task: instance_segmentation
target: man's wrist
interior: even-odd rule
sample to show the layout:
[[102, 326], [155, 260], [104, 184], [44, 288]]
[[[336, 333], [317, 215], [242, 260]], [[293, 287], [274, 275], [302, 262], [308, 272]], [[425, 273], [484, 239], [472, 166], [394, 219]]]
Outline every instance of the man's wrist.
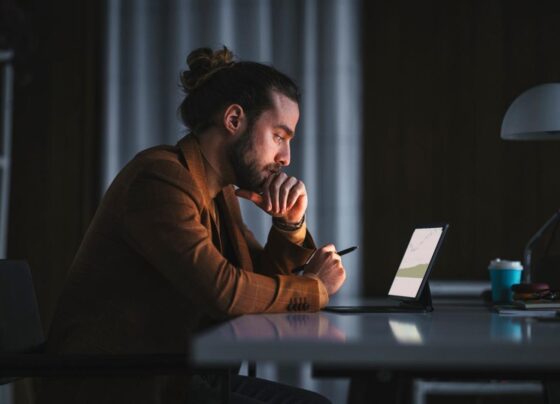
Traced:
[[280, 230], [287, 231], [295, 231], [300, 229], [303, 225], [305, 221], [305, 214], [298, 223], [291, 223], [287, 222], [280, 218], [274, 217], [273, 216], [272, 222], [273, 220], [273, 225], [280, 229]]
[[318, 285], [319, 291], [319, 307], [322, 308], [326, 306], [328, 304], [329, 300], [329, 294], [326, 288], [326, 286], [319, 276], [315, 273], [309, 272], [305, 272], [301, 275], [303, 276], [312, 279], [316, 280]]

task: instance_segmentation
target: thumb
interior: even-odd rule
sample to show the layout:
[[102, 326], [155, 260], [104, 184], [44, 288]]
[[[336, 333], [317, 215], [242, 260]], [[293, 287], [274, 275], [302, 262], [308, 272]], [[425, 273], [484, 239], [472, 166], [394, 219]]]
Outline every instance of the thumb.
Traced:
[[262, 196], [254, 192], [246, 190], [240, 189], [236, 189], [235, 192], [236, 196], [249, 200], [258, 205], [262, 204], [263, 198]]

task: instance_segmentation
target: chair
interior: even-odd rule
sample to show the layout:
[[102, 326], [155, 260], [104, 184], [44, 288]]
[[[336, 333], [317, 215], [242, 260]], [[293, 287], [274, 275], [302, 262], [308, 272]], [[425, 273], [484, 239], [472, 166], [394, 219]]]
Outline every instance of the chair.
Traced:
[[[42, 328], [30, 270], [28, 264], [24, 261], [0, 260], [0, 353], [3, 359], [18, 354], [38, 353], [43, 351], [45, 340]], [[0, 384], [11, 382], [15, 378], [0, 378]], [[4, 360], [0, 360], [3, 365]]]
[[0, 385], [15, 381], [18, 377], [41, 376], [125, 376], [148, 375], [187, 374], [192, 370], [186, 353], [168, 354], [53, 354], [44, 352], [45, 339], [41, 324], [31, 273], [28, 264], [24, 261], [0, 260]]

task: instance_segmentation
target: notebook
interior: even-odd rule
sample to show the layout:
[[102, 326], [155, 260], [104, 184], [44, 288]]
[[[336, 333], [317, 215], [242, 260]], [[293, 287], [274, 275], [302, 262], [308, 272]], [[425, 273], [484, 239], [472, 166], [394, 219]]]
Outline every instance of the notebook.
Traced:
[[392, 312], [428, 312], [433, 310], [428, 283], [429, 276], [438, 256], [449, 226], [448, 224], [436, 224], [432, 225], [415, 226], [388, 293], [391, 304], [373, 304], [354, 306], [327, 306], [322, 310], [343, 313]]
[[521, 309], [534, 310], [542, 309], [547, 310], [556, 309], [560, 309], [560, 301], [556, 300], [516, 300], [513, 302], [513, 306]]

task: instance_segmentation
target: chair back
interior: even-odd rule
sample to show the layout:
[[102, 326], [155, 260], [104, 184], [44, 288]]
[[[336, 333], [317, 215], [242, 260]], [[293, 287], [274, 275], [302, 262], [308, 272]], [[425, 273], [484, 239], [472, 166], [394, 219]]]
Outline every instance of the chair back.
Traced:
[[27, 262], [18, 260], [0, 260], [0, 353], [29, 353], [43, 351], [45, 340], [40, 318], [31, 272]]

